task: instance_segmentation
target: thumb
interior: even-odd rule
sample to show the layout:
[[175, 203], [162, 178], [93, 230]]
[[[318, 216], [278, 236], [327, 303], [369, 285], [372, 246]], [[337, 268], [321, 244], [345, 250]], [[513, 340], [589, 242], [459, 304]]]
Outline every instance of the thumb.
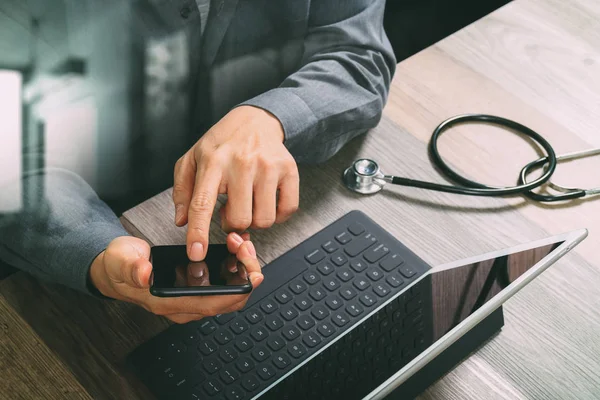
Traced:
[[144, 288], [149, 286], [150, 277], [152, 270], [152, 266], [149, 261], [150, 251], [150, 247], [147, 242], [137, 238], [129, 237], [122, 237], [114, 240], [107, 249], [105, 259], [107, 273], [110, 279], [116, 283], [124, 283], [132, 287], [139, 288]]

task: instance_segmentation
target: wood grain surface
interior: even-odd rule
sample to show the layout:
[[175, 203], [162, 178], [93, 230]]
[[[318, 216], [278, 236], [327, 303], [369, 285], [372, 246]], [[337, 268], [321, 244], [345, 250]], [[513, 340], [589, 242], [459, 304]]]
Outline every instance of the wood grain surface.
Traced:
[[[352, 194], [340, 184], [341, 171], [359, 156], [375, 158], [386, 172], [427, 180], [443, 182], [427, 158], [427, 142], [433, 128], [445, 118], [461, 113], [489, 113], [517, 120], [546, 136], [559, 153], [600, 145], [600, 3], [596, 0], [517, 0], [398, 65], [386, 111], [379, 126], [364, 137], [356, 139], [323, 166], [301, 166], [301, 202], [299, 212], [285, 224], [252, 234], [262, 263], [267, 263], [354, 208], [363, 211], [433, 266], [439, 264], [582, 227], [590, 229], [590, 237], [505, 304], [505, 326], [500, 334], [423, 394], [422, 399], [599, 399], [600, 393], [600, 198], [557, 205], [535, 204], [520, 197], [499, 199], [461, 196], [404, 188], [389, 188], [373, 197]], [[59, 398], [62, 392], [74, 398], [115, 399], [147, 399], [151, 396], [122, 363], [128, 351], [167, 327], [166, 321], [127, 304], [93, 299], [69, 290], [37, 281], [19, 273], [0, 283], [0, 365], [3, 375], [0, 385], [0, 398]], [[514, 184], [521, 166], [537, 157], [537, 150], [516, 135], [488, 126], [469, 125], [455, 128], [440, 139], [443, 157], [465, 174], [489, 184], [504, 185]], [[144, 237], [153, 244], [183, 244], [186, 230], [173, 226], [174, 213], [169, 189], [123, 214], [122, 223], [133, 233]], [[562, 164], [556, 174], [557, 182], [600, 187], [600, 158]], [[210, 242], [224, 242], [216, 213]]]

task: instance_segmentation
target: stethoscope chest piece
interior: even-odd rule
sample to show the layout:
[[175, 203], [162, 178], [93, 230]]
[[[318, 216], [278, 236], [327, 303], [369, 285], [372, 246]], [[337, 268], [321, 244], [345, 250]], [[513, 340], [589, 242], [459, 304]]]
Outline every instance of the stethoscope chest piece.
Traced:
[[387, 181], [386, 176], [382, 174], [377, 163], [373, 160], [369, 159], [358, 159], [349, 167], [343, 172], [343, 181], [347, 188], [355, 192], [362, 194], [373, 194], [379, 192], [383, 187]]

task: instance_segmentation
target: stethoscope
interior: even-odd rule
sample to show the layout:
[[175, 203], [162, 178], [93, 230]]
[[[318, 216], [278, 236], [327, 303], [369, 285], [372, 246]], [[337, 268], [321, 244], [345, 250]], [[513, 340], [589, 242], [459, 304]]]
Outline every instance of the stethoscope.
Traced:
[[[582, 158], [600, 154], [600, 148], [585, 150], [557, 156], [549, 142], [536, 132], [521, 124], [501, 117], [481, 114], [467, 114], [449, 118], [437, 126], [432, 135], [429, 145], [429, 152], [433, 162], [445, 176], [462, 186], [445, 185], [402, 177], [384, 174], [374, 160], [366, 158], [359, 159], [343, 172], [343, 180], [346, 187], [355, 192], [362, 194], [373, 194], [378, 192], [388, 183], [437, 191], [464, 195], [485, 196], [502, 196], [522, 194], [534, 200], [542, 202], [552, 202], [576, 199], [587, 196], [600, 194], [600, 188], [588, 189], [566, 187], [550, 182], [550, 178], [555, 172], [558, 162]], [[437, 143], [440, 136], [447, 129], [455, 125], [468, 122], [483, 122], [492, 124], [518, 132], [528, 137], [534, 141], [544, 150], [546, 155], [524, 166], [520, 173], [518, 185], [510, 187], [494, 187], [482, 184], [468, 179], [454, 171], [440, 156]], [[561, 193], [556, 195], [534, 193], [533, 190], [547, 183], [551, 187]], [[528, 182], [527, 178], [531, 172], [543, 167], [543, 174], [536, 179]]]

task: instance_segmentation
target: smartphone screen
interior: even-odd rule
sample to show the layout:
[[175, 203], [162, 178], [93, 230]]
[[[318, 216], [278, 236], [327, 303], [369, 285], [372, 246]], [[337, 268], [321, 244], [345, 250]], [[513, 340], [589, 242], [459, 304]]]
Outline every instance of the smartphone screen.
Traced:
[[193, 262], [188, 259], [185, 245], [177, 246], [156, 246], [151, 248], [151, 260], [153, 268], [150, 291], [153, 295], [165, 297], [170, 296], [203, 295], [236, 294], [249, 293], [252, 288], [245, 266], [239, 262], [234, 254], [229, 253], [226, 245], [215, 244], [209, 245], [206, 257], [203, 261]]

